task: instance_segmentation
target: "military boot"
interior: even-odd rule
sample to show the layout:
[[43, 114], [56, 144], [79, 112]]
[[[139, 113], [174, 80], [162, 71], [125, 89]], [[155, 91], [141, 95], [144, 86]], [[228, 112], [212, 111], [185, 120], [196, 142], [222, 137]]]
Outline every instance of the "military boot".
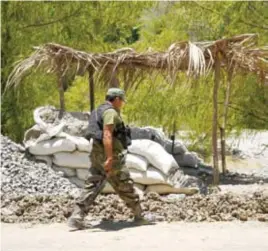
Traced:
[[134, 215], [134, 223], [140, 225], [147, 225], [151, 224], [151, 221], [145, 218], [142, 214], [142, 209], [140, 204], [137, 204], [133, 211]]
[[85, 223], [85, 220], [86, 214], [80, 207], [76, 205], [72, 214], [68, 220], [68, 226], [72, 228], [79, 229], [83, 229], [87, 227]]

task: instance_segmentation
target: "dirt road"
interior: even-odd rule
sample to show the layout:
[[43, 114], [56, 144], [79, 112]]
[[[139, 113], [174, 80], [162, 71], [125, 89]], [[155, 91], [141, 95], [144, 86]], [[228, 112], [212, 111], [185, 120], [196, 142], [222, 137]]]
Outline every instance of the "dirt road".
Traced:
[[32, 227], [26, 225], [12, 224], [1, 224], [2, 235], [1, 250], [6, 251], [85, 251], [93, 250], [100, 251], [104, 250], [111, 251], [128, 251], [132, 250], [141, 251], [179, 251], [211, 251], [215, 250], [220, 251], [264, 251], [268, 250], [268, 224], [257, 222], [219, 222], [215, 223], [160, 223], [155, 225], [145, 226], [134, 226], [130, 223], [102, 223], [96, 226], [92, 229], [71, 232], [65, 224], [39, 225]]

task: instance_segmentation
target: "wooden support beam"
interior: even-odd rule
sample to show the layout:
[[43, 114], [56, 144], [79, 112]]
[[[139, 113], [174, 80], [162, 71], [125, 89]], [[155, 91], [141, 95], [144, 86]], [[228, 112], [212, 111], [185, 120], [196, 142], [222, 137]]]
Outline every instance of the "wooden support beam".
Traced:
[[59, 93], [60, 107], [60, 111], [59, 116], [61, 119], [65, 110], [65, 104], [64, 95], [63, 80], [61, 76], [59, 74], [58, 76], [58, 89]]
[[215, 71], [214, 78], [213, 97], [213, 110], [212, 129], [212, 135], [213, 165], [213, 184], [218, 186], [219, 182], [219, 170], [218, 159], [217, 142], [217, 138], [218, 118], [218, 104], [217, 106], [218, 100], [218, 92], [220, 81], [220, 64], [221, 66], [220, 58], [220, 54], [218, 53], [216, 54], [215, 63]]
[[225, 174], [227, 170], [226, 159], [225, 152], [226, 154], [226, 149], [225, 132], [227, 123], [228, 115], [228, 108], [230, 100], [231, 91], [231, 87], [233, 74], [233, 67], [228, 71], [227, 76], [227, 85], [226, 89], [224, 106], [223, 115], [223, 120], [222, 124], [220, 128], [221, 144], [221, 152], [222, 166], [222, 170], [223, 174]]
[[94, 83], [94, 69], [91, 68], [88, 70], [89, 74], [89, 92], [90, 108], [91, 113], [94, 109], [95, 105], [95, 98]]

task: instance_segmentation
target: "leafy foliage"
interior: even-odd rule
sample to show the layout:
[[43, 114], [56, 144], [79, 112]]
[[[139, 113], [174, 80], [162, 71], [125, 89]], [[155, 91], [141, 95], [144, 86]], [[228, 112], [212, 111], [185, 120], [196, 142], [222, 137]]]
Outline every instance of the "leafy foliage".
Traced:
[[[259, 44], [264, 45], [268, 43], [267, 2], [152, 2], [57, 2], [48, 1], [44, 2], [1, 2], [2, 26], [2, 37], [1, 64], [2, 81], [1, 90], [3, 91], [5, 83], [14, 63], [28, 55], [32, 52], [32, 47], [49, 42], [55, 42], [86, 51], [104, 52], [127, 46], [131, 46], [138, 50], [145, 50], [151, 47], [158, 50], [166, 49], [173, 41], [189, 40], [193, 41], [204, 40], [212, 40], [243, 33], [257, 33], [261, 34]], [[128, 123], [161, 127], [168, 133], [172, 132], [174, 125], [176, 129], [191, 130], [191, 136], [196, 142], [193, 147], [202, 147], [208, 154], [210, 150], [209, 146], [211, 129], [213, 75], [200, 80], [189, 80], [185, 75], [181, 74], [172, 86], [168, 85], [163, 76], [154, 75], [141, 82], [136, 90], [130, 89], [127, 94], [128, 102], [122, 114]], [[2, 133], [6, 134], [15, 140], [20, 141], [25, 130], [32, 125], [32, 110], [38, 106], [48, 104], [58, 106], [57, 79], [53, 76], [37, 71], [31, 74], [25, 79], [22, 87], [15, 92], [10, 92], [2, 97]], [[229, 117], [227, 129], [255, 128], [260, 129], [268, 128], [267, 116], [268, 88], [255, 77], [250, 75], [238, 76], [233, 79]], [[65, 93], [66, 109], [73, 111], [82, 111], [89, 110], [88, 77], [75, 77], [69, 76], [69, 87]], [[222, 71], [222, 81], [219, 96], [219, 113], [223, 114], [222, 105], [225, 99], [226, 77]], [[96, 105], [100, 104], [104, 98], [105, 88], [96, 90]]]

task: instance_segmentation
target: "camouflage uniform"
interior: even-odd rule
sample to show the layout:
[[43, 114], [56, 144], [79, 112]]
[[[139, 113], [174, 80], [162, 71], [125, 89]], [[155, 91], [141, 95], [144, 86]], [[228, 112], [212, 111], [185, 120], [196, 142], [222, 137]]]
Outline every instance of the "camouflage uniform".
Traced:
[[77, 201], [77, 205], [86, 213], [88, 212], [90, 206], [101, 191], [107, 181], [108, 181], [122, 200], [124, 200], [127, 206], [132, 209], [135, 216], [141, 216], [141, 209], [139, 201], [139, 196], [135, 192], [133, 185], [133, 181], [130, 177], [129, 171], [125, 168], [124, 168], [126, 153], [122, 152], [113, 156], [112, 172], [107, 179], [107, 177], [103, 166], [106, 158], [103, 150], [103, 146], [98, 143], [99, 142], [94, 142], [92, 151], [90, 156], [92, 164], [91, 168], [89, 170], [89, 174], [85, 182], [84, 189], [80, 197]]

